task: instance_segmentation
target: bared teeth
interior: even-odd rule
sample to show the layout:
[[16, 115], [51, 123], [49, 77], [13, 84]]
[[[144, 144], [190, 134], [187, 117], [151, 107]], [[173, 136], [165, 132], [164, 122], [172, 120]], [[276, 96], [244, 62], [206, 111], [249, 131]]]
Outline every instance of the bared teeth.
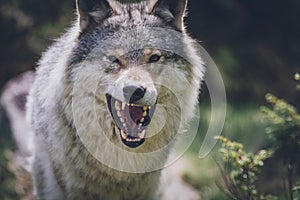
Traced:
[[128, 142], [140, 142], [141, 140], [145, 138], [146, 134], [146, 130], [143, 130], [139, 137], [129, 137], [129, 135], [122, 130], [119, 131], [121, 131], [121, 135], [122, 139], [126, 140]]
[[137, 142], [141, 141], [141, 138], [127, 138], [126, 141], [129, 142]]
[[122, 116], [120, 111], [118, 111], [117, 114], [120, 119]]
[[141, 140], [138, 138], [130, 139], [128, 138], [125, 140], [128, 142], [139, 142]]
[[[146, 136], [146, 130], [143, 130], [143, 124], [146, 120], [146, 118], [148, 115], [152, 107], [150, 106], [146, 106], [138, 105], [130, 103], [130, 104], [120, 101], [116, 100], [114, 103], [114, 108], [115, 106], [116, 113], [123, 127], [119, 129], [120, 131], [121, 138], [127, 142], [132, 143], [137, 142], [141, 142]], [[136, 137], [130, 136], [130, 134], [126, 133], [129, 129], [130, 130], [127, 123], [126, 124], [126, 119], [125, 119], [121, 116], [125, 114], [122, 112], [124, 112], [127, 107], [137, 107], [141, 108], [143, 113], [142, 114], [141, 118], [138, 121], [137, 128], [139, 129], [136, 129], [143, 132], [139, 133], [138, 134]]]
[[125, 131], [121, 130], [121, 135], [123, 139], [127, 139], [128, 135], [125, 133], [123, 132]]
[[119, 101], [115, 101], [115, 107], [117, 111], [120, 111], [121, 109], [121, 105]]
[[126, 104], [127, 103], [122, 102], [122, 110], [125, 110]]
[[146, 130], [143, 130], [142, 134], [140, 136], [141, 139], [144, 139], [146, 135]]
[[107, 96], [107, 104], [110, 103], [108, 106], [108, 110], [112, 116], [114, 122], [115, 128], [114, 132], [119, 134], [119, 139], [125, 145], [131, 148], [136, 148], [141, 145], [146, 141], [146, 129], [149, 124], [151, 120], [152, 115], [152, 111], [155, 109], [155, 105], [153, 106], [136, 104], [131, 102], [125, 102], [116, 99], [108, 95]]
[[146, 111], [145, 110], [142, 116], [145, 117], [148, 115], [148, 112]]

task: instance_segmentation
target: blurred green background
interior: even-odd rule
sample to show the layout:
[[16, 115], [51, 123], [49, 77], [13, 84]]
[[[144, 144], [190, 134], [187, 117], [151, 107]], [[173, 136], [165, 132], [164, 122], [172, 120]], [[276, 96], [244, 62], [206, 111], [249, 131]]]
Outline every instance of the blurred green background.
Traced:
[[[207, 50], [218, 66], [224, 80], [228, 99], [228, 112], [223, 134], [237, 141], [244, 143], [248, 150], [255, 151], [265, 145], [264, 127], [259, 112], [259, 106], [264, 104], [264, 95], [269, 92], [286, 99], [299, 108], [300, 95], [295, 92], [295, 83], [293, 76], [300, 68], [300, 0], [294, 0], [281, 1], [273, 0], [190, 0], [188, 6], [188, 16], [186, 20], [186, 25], [191, 36], [197, 39], [203, 47]], [[8, 80], [27, 70], [34, 69], [42, 53], [75, 19], [75, 0], [51, 0], [47, 1], [35, 0], [0, 0], [0, 92]], [[195, 164], [192, 170], [184, 177], [199, 190], [203, 199], [225, 199], [218, 190], [214, 183], [219, 174], [216, 164], [212, 157], [202, 160], [197, 159], [197, 154], [203, 137], [201, 133], [205, 132], [210, 112], [208, 104], [210, 96], [205, 88], [201, 96], [202, 102], [201, 127], [197, 138], [186, 156]], [[13, 182], [6, 168], [4, 150], [12, 147], [13, 143], [11, 139], [8, 120], [2, 108], [0, 110], [0, 199], [15, 199], [16, 197], [11, 186]]]

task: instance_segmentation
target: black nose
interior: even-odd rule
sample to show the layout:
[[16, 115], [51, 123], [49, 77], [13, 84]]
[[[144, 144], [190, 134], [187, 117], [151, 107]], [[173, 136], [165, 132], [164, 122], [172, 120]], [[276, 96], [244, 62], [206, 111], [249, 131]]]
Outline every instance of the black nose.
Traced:
[[139, 100], [143, 98], [146, 92], [146, 89], [145, 88], [132, 85], [128, 85], [130, 86], [125, 86], [123, 89], [123, 93], [125, 98], [127, 102], [131, 103], [135, 103]]

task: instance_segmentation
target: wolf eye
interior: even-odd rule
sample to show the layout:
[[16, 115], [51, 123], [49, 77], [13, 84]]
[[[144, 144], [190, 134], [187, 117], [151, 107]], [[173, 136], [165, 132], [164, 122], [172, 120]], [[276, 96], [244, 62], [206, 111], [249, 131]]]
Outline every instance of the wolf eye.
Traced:
[[161, 55], [155, 54], [151, 55], [151, 56], [148, 61], [148, 63], [154, 63], [159, 61], [161, 57]]
[[113, 56], [109, 56], [108, 59], [110, 62], [116, 64], [121, 65], [121, 61], [115, 56], [111, 55]]

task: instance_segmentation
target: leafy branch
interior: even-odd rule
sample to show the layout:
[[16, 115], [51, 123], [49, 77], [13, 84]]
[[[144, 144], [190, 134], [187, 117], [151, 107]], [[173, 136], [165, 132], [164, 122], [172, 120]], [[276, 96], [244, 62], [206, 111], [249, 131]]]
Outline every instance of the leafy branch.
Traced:
[[[279, 160], [283, 160], [282, 166], [286, 171], [285, 180], [286, 178], [288, 188], [287, 195], [290, 200], [295, 200], [300, 198], [300, 183], [296, 183], [296, 171], [300, 166], [300, 116], [296, 108], [283, 99], [281, 99], [271, 94], [266, 94], [266, 101], [271, 106], [262, 106], [261, 110], [263, 114], [266, 125], [267, 125], [266, 132], [270, 139], [269, 146], [271, 147], [267, 150], [260, 150], [255, 154], [245, 151], [243, 145], [239, 143], [231, 141], [224, 137], [217, 137], [216, 139], [220, 141], [222, 145], [219, 151], [222, 153], [224, 165], [219, 165], [222, 176], [223, 183], [217, 182], [220, 189], [231, 199], [245, 199], [250, 200], [258, 199], [263, 200], [278, 199], [278, 197], [263, 194], [256, 188], [256, 183], [259, 179], [265, 160], [271, 157]], [[296, 81], [300, 82], [300, 74], [296, 73], [295, 78]], [[300, 84], [298, 84], [296, 89], [300, 90]], [[278, 173], [276, 176], [280, 176]]]
[[277, 199], [270, 196], [264, 196], [257, 190], [256, 183], [261, 172], [261, 169], [264, 165], [264, 161], [272, 155], [271, 151], [261, 150], [255, 154], [245, 151], [243, 145], [239, 143], [230, 141], [231, 140], [221, 136], [216, 138], [218, 140], [223, 144], [219, 151], [222, 153], [225, 166], [223, 168], [219, 165], [222, 175], [223, 183], [219, 182], [217, 183], [220, 189], [231, 199], [243, 199], [247, 200], [262, 199]]

